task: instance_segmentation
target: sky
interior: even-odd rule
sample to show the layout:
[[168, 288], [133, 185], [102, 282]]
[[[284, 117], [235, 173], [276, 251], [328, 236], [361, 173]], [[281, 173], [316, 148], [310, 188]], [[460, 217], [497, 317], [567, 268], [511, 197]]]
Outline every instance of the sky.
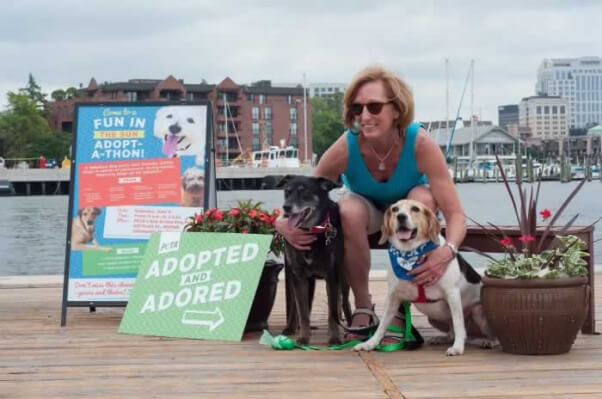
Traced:
[[[97, 82], [119, 82], [134, 78], [163, 79], [171, 74], [187, 83], [218, 83], [227, 76], [240, 85], [266, 79], [276, 83], [302, 82], [305, 74], [307, 84], [325, 82], [348, 83], [356, 72], [371, 64], [380, 64], [398, 73], [413, 89], [416, 105], [416, 120], [443, 120], [447, 113], [451, 120], [455, 117], [471, 60], [475, 61], [474, 90], [468, 84], [460, 115], [469, 120], [472, 101], [474, 113], [482, 119], [497, 122], [497, 105], [518, 103], [522, 97], [534, 95], [537, 69], [544, 58], [602, 56], [602, 42], [599, 30], [602, 1], [537, 1], [521, 0], [487, 1], [317, 0], [239, 0], [118, 0], [1, 0], [0, 5], [0, 108], [6, 108], [6, 93], [24, 87], [30, 72], [46, 94], [60, 88], [87, 86], [93, 76]], [[445, 58], [449, 60], [449, 104], [446, 108]]]

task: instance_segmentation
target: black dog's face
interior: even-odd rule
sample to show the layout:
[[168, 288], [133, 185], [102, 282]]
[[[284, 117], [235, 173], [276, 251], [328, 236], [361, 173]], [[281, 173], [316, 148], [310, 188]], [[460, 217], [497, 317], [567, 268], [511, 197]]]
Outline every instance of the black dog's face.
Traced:
[[300, 228], [308, 228], [320, 224], [326, 216], [328, 205], [328, 193], [333, 188], [338, 187], [335, 183], [327, 179], [301, 176], [289, 176], [284, 177], [277, 187], [284, 187], [284, 200], [283, 211], [284, 217], [287, 217], [289, 226]]

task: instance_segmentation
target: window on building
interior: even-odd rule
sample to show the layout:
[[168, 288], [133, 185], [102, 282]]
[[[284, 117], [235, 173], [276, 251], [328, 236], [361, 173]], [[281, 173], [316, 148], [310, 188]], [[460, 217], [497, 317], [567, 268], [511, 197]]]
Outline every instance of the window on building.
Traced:
[[544, 109], [544, 114], [547, 114], [545, 115], [549, 114], [550, 110], [549, 108], [550, 108], [549, 106], [545, 106]]
[[254, 94], [248, 94], [248, 101], [253, 102], [254, 102]]
[[135, 91], [126, 91], [125, 93], [128, 101], [137, 101], [137, 92]]
[[259, 151], [260, 149], [260, 142], [258, 137], [253, 137], [252, 140], [252, 151]]
[[298, 147], [298, 140], [296, 136], [291, 136], [291, 137], [289, 141], [291, 146], [296, 147]]
[[288, 105], [292, 104], [292, 95], [287, 95], [287, 104], [290, 104]]
[[253, 136], [258, 136], [259, 134], [259, 123], [252, 123], [252, 132]]
[[265, 107], [264, 111], [265, 115], [265, 120], [271, 120], [272, 118], [272, 108], [270, 107]]
[[272, 135], [272, 122], [266, 122], [265, 125], [265, 131], [266, 135]]
[[252, 107], [252, 120], [258, 120], [259, 118], [259, 108], [257, 107]]
[[557, 114], [557, 106], [552, 106], [552, 114]]
[[297, 135], [297, 124], [295, 123], [291, 123], [290, 126], [290, 136], [293, 137], [293, 136], [296, 137]]
[[537, 106], [536, 108], [537, 112], [537, 114], [541, 114], [541, 106]]
[[266, 96], [262, 94], [260, 94], [259, 97], [259, 104], [265, 104], [266, 98]]
[[296, 122], [297, 120], [297, 112], [296, 108], [290, 108], [289, 111], [290, 122]]

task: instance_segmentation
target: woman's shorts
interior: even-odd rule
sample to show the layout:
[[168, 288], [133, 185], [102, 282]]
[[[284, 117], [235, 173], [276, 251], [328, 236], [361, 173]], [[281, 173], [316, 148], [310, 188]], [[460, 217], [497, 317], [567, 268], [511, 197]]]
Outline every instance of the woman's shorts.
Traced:
[[346, 187], [342, 187], [340, 196], [339, 200], [347, 198], [357, 198], [361, 200], [366, 206], [368, 210], [369, 221], [368, 222], [368, 234], [372, 234], [380, 231], [381, 226], [383, 221], [384, 212], [378, 209], [374, 203], [369, 199], [359, 194], [349, 191]]

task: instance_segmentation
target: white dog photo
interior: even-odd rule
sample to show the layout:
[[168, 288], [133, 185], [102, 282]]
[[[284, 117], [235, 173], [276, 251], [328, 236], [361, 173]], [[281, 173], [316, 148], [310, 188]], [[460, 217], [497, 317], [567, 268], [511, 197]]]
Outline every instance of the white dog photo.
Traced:
[[207, 108], [204, 106], [165, 106], [158, 109], [155, 117], [154, 130], [154, 136], [162, 140], [162, 152], [169, 157], [176, 157], [194, 155], [196, 164], [202, 166], [205, 154], [206, 132], [206, 112]]

